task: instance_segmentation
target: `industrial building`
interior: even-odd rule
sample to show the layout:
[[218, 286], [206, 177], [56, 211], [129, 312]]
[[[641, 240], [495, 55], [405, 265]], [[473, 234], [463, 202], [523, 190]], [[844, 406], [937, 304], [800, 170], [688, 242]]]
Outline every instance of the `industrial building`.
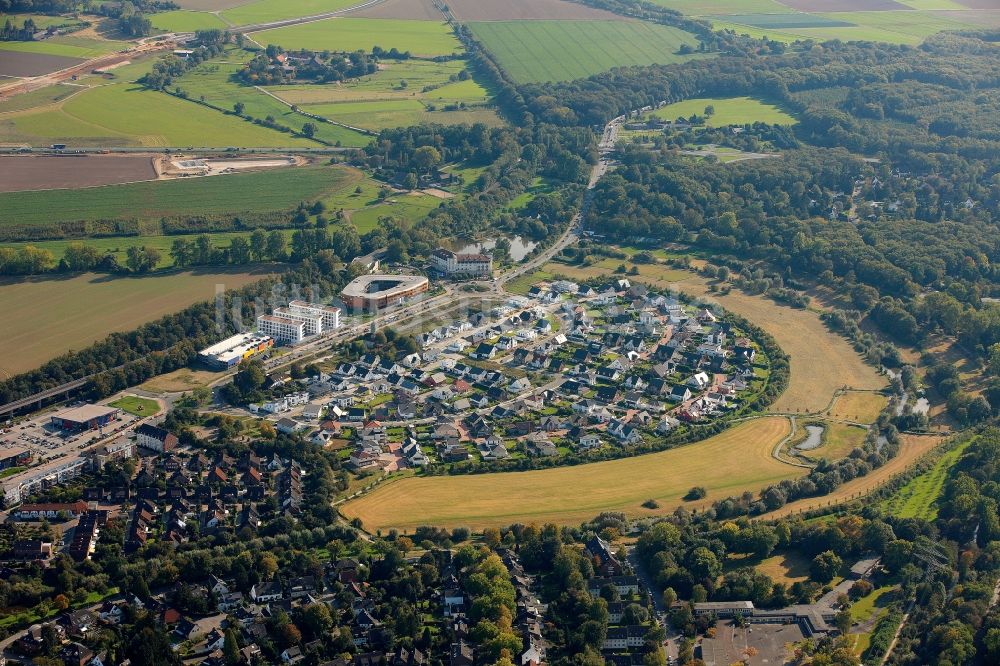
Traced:
[[235, 366], [244, 360], [264, 352], [274, 346], [274, 340], [268, 336], [257, 333], [242, 333], [226, 339], [199, 352], [199, 359], [211, 367], [218, 369], [227, 369]]
[[31, 451], [22, 447], [17, 447], [0, 452], [0, 470], [4, 470], [16, 467], [21, 467], [29, 465], [33, 459], [33, 455]]
[[310, 303], [293, 299], [287, 307], [276, 307], [270, 315], [260, 315], [257, 320], [257, 328], [259, 332], [269, 335], [281, 342], [296, 343], [309, 336], [322, 334], [340, 327], [340, 309], [335, 307]]
[[357, 310], [375, 310], [401, 304], [405, 301], [429, 290], [429, 282], [426, 277], [418, 275], [385, 275], [375, 274], [361, 276], [355, 279], [344, 288], [341, 293], [344, 302], [347, 307]]
[[448, 276], [485, 277], [492, 275], [493, 267], [493, 261], [492, 256], [480, 253], [470, 254], [459, 254], [443, 248], [438, 248], [432, 252], [430, 259], [432, 268], [441, 273]]
[[80, 431], [93, 430], [107, 426], [121, 414], [121, 409], [102, 405], [87, 404], [60, 411], [52, 416], [50, 422], [56, 428], [61, 430]]

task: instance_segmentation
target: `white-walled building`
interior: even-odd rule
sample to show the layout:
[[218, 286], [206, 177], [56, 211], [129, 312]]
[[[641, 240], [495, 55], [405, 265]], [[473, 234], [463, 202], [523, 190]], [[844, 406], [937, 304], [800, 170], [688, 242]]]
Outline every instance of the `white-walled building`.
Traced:
[[322, 317], [323, 331], [329, 331], [340, 327], [340, 309], [336, 307], [316, 304], [311, 304], [307, 302], [298, 300], [294, 300], [289, 303], [288, 309], [302, 314], [318, 315]]
[[257, 320], [257, 328], [260, 333], [270, 336], [277, 340], [284, 342], [296, 343], [302, 340], [305, 336], [305, 322], [288, 319], [272, 315], [260, 315]]
[[488, 276], [492, 274], [492, 256], [485, 254], [459, 254], [439, 247], [431, 255], [431, 264], [434, 269], [442, 273], [449, 275], [478, 276]]

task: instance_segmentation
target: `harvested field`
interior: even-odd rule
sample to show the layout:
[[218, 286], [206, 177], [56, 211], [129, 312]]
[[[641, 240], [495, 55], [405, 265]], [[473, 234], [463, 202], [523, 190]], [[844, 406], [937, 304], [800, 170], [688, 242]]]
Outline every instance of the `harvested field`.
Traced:
[[766, 298], [748, 295], [735, 291], [723, 297], [708, 293], [706, 280], [693, 275], [676, 285], [679, 290], [720, 303], [723, 307], [747, 318], [774, 336], [780, 346], [790, 357], [791, 376], [788, 388], [770, 408], [777, 412], [819, 413], [828, 406], [836, 390], [845, 387], [880, 391], [887, 382], [875, 369], [867, 364], [845, 339], [828, 330], [815, 312], [780, 305]]
[[1000, 9], [1000, 0], [955, 0], [960, 4], [973, 9], [994, 9], [992, 10]]
[[789, 11], [787, 7], [773, 0], [651, 0], [654, 4], [689, 15], [743, 14], [750, 13], [780, 13]]
[[222, 270], [189, 271], [140, 277], [114, 277], [106, 275], [85, 274], [67, 278], [5, 279], [0, 282], [5, 304], [5, 347], [0, 356], [0, 373], [14, 374], [33, 369], [53, 358], [72, 349], [81, 349], [115, 331], [126, 331], [197, 302], [213, 299], [218, 284], [228, 288], [237, 288], [260, 279], [273, 272], [272, 266]]
[[134, 155], [113, 156], [109, 155], [67, 155], [63, 156], [0, 156], [0, 192], [78, 188], [152, 180], [156, 178], [151, 157]]
[[450, 0], [446, 3], [454, 15], [462, 21], [548, 20], [566, 19], [571, 20], [626, 20], [625, 17], [603, 10], [589, 7], [565, 0], [504, 0], [500, 2], [485, 2], [481, 0]]
[[[1000, 7], [991, 10], [955, 11], [942, 11], [938, 13], [951, 20], [972, 22], [983, 27], [1000, 27]], [[998, 0], [998, 5], [1000, 5], [1000, 0]]]
[[82, 59], [58, 55], [12, 51], [4, 50], [0, 59], [0, 75], [15, 77], [30, 77], [43, 75], [71, 67], [82, 62]]
[[878, 415], [888, 402], [888, 398], [880, 394], [868, 392], [847, 392], [837, 397], [831, 409], [828, 414], [831, 418], [851, 421], [859, 423], [871, 424], [877, 419]]
[[886, 11], [911, 10], [912, 8], [893, 0], [782, 0], [782, 3], [793, 9], [804, 12], [842, 12], [865, 11]]
[[741, 24], [759, 28], [776, 29], [814, 28], [827, 27], [853, 27], [853, 23], [817, 15], [798, 13], [789, 13], [785, 14], [759, 14], [725, 15], [719, 16], [717, 20]]
[[347, 14], [348, 16], [384, 19], [417, 20], [426, 20], [439, 21], [444, 20], [443, 14], [436, 8], [431, 0], [386, 0], [388, 1]]
[[[754, 492], [767, 485], [804, 474], [805, 470], [778, 462], [770, 454], [774, 445], [788, 434], [790, 426], [786, 417], [770, 417], [747, 422], [709, 439], [663, 452], [619, 460], [537, 471], [439, 477], [411, 477], [388, 483], [341, 508], [347, 518], [359, 517], [368, 530], [395, 528], [410, 529], [427, 524], [445, 527], [465, 526], [477, 529], [492, 526], [502, 526], [517, 522], [578, 524], [605, 510], [622, 511], [631, 516], [666, 515], [679, 506], [701, 506], [746, 490]], [[709, 495], [698, 503], [686, 503], [680, 498], [694, 485], [705, 486]], [[641, 503], [652, 498], [661, 505], [656, 510], [644, 509]]]
[[776, 519], [796, 513], [827, 506], [832, 506], [864, 495], [874, 490], [893, 477], [904, 471], [923, 456], [932, 450], [943, 440], [940, 435], [901, 435], [902, 445], [898, 455], [881, 467], [865, 476], [854, 479], [842, 485], [829, 495], [794, 501], [775, 511], [765, 514], [766, 519]]

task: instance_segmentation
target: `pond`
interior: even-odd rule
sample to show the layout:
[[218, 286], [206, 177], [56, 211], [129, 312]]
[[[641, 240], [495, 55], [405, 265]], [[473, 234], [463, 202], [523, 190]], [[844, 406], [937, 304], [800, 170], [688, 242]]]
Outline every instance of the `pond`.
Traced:
[[[511, 259], [515, 261], [522, 261], [537, 245], [537, 243], [521, 236], [516, 236], [507, 239], [510, 241], [510, 249], [509, 254]], [[494, 249], [498, 239], [488, 239], [482, 241], [470, 242], [460, 247], [454, 248], [454, 251], [461, 254], [468, 253], [472, 253], [487, 252]]]
[[800, 450], [812, 450], [818, 448], [822, 443], [822, 436], [825, 428], [823, 426], [813, 425], [808, 425], [804, 427], [808, 434], [807, 438], [795, 447]]

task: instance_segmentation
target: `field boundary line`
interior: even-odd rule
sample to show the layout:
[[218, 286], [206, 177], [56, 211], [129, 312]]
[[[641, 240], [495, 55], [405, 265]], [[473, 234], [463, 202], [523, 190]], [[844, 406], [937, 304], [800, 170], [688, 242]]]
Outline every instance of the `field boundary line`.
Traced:
[[353, 126], [305, 111], [299, 106], [290, 103], [258, 85], [253, 87], [268, 96], [285, 105], [295, 113], [326, 123], [338, 126], [370, 136], [376, 136], [379, 134], [371, 130]]

